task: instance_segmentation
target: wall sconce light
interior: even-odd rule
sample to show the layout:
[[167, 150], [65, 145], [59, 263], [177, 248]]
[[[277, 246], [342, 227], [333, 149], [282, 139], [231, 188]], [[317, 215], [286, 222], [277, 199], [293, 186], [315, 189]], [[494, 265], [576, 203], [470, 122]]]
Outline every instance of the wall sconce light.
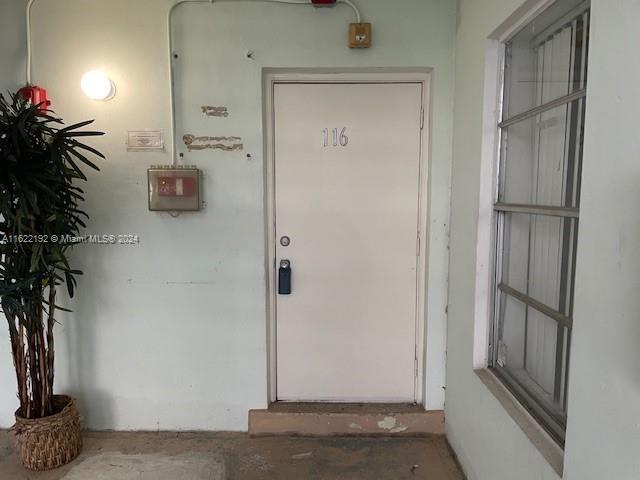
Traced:
[[115, 85], [107, 75], [105, 72], [98, 70], [93, 70], [84, 74], [80, 83], [82, 91], [90, 98], [96, 100], [109, 100], [115, 96]]

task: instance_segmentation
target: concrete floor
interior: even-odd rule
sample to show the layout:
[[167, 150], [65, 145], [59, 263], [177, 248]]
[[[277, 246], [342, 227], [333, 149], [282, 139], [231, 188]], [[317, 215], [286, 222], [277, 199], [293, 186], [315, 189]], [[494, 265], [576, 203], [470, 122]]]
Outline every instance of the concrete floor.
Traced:
[[0, 431], [0, 479], [7, 480], [240, 480], [290, 479], [295, 480], [328, 480], [393, 479], [464, 480], [443, 436], [393, 438], [371, 437], [318, 438], [302, 437], [253, 437], [240, 433], [162, 433], [86, 432], [84, 450], [80, 457], [69, 465], [53, 471], [38, 473], [25, 471], [19, 464], [14, 451], [14, 437], [10, 432]]

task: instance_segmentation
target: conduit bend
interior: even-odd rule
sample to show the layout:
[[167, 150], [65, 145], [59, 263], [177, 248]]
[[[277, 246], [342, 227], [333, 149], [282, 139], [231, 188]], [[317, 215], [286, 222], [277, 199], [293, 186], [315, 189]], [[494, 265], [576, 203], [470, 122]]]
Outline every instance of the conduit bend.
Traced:
[[[172, 165], [177, 164], [177, 151], [175, 135], [176, 131], [175, 120], [175, 116], [174, 87], [172, 57], [173, 53], [173, 41], [171, 27], [171, 22], [173, 14], [177, 6], [186, 3], [211, 4], [224, 0], [192, 0], [179, 0], [171, 6], [167, 19], [167, 30], [169, 49], [170, 100], [171, 104], [170, 112], [171, 120]], [[31, 85], [32, 75], [32, 46], [31, 23], [31, 11], [35, 0], [28, 0], [26, 7], [26, 26], [27, 48], [26, 71], [26, 82], [27, 86]], [[312, 5], [311, 0], [248, 0], [251, 1], [258, 1], [272, 3], [292, 4], [305, 5]], [[354, 11], [356, 18], [356, 23], [361, 23], [361, 15], [356, 5], [350, 0], [336, 0], [336, 3], [341, 3], [347, 5]]]
[[[175, 116], [175, 103], [174, 99], [175, 89], [173, 73], [173, 64], [172, 60], [173, 52], [173, 41], [171, 25], [172, 25], [172, 17], [175, 10], [179, 5], [187, 3], [202, 4], [212, 4], [231, 0], [179, 0], [171, 6], [167, 19], [167, 31], [169, 51], [168, 53], [169, 63], [170, 87], [170, 99], [171, 105], [170, 112], [172, 155], [172, 164], [174, 167], [177, 163], [176, 129]], [[260, 2], [305, 5], [312, 5], [311, 0], [247, 0]], [[336, 3], [344, 4], [348, 6], [353, 10], [356, 17], [356, 23], [361, 23], [361, 15], [356, 5], [350, 0], [336, 0]], [[34, 0], [29, 0], [28, 11]], [[30, 76], [30, 67], [28, 67], [29, 74]], [[29, 66], [31, 61], [28, 61]]]

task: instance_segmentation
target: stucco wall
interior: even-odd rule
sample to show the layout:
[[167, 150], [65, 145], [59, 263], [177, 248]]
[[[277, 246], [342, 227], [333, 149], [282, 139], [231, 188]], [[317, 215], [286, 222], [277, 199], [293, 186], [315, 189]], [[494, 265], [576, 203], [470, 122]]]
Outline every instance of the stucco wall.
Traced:
[[[197, 49], [190, 61], [203, 71], [177, 77], [179, 128], [217, 131], [196, 110], [202, 103], [219, 103], [232, 109], [223, 130], [243, 137], [247, 149], [240, 153], [199, 154], [187, 159], [205, 170], [206, 211], [174, 219], [146, 211], [145, 169], [151, 164], [170, 163], [168, 153], [127, 154], [124, 143], [125, 130], [143, 128], [169, 129], [168, 79], [165, 22], [170, 0], [104, 1], [59, 0], [34, 6], [34, 80], [50, 89], [57, 111], [69, 121], [91, 117], [109, 134], [97, 142], [109, 157], [99, 175], [91, 174], [87, 207], [92, 214], [90, 232], [139, 233], [142, 243], [136, 247], [85, 247], [76, 252], [77, 263], [85, 270], [72, 316], [61, 318], [57, 388], [79, 396], [88, 427], [127, 429], [245, 429], [247, 409], [266, 405], [266, 331], [264, 303], [260, 70], [264, 66], [435, 66], [431, 195], [433, 208], [429, 309], [436, 314], [435, 336], [444, 326], [447, 213], [451, 141], [452, 61], [455, 1], [361, 2], [366, 19], [374, 22], [374, 49], [352, 53], [344, 47], [344, 30], [352, 15], [347, 9], [315, 11], [297, 7], [250, 4], [180, 7], [176, 15], [176, 49]], [[589, 84], [571, 370], [565, 479], [634, 479], [639, 477], [640, 407], [638, 364], [640, 257], [634, 243], [640, 236], [639, 141], [634, 129], [640, 102], [634, 86], [640, 75], [640, 61], [629, 48], [640, 40], [635, 23], [640, 11], [637, 0], [593, 0]], [[555, 473], [472, 371], [476, 235], [486, 37], [522, 2], [518, 0], [460, 0], [456, 38], [451, 266], [448, 337], [447, 432], [470, 479], [558, 479]], [[22, 84], [24, 53], [23, 1], [13, 0], [0, 4], [0, 88], [4, 91]], [[82, 73], [96, 67], [107, 69], [118, 85], [118, 96], [109, 103], [90, 102], [77, 86]], [[0, 426], [11, 426], [15, 387], [5, 329], [0, 329]], [[443, 384], [443, 374], [435, 367], [429, 384]], [[442, 352], [436, 349], [430, 363], [441, 364]], [[432, 407], [441, 405], [443, 397], [433, 392]], [[255, 60], [245, 59], [246, 49], [255, 50]]]
[[[640, 461], [637, 453], [640, 442], [640, 399], [637, 340], [640, 336], [639, 310], [640, 258], [636, 245], [640, 230], [637, 206], [640, 202], [640, 143], [635, 132], [640, 102], [635, 85], [640, 77], [640, 60], [632, 52], [640, 37], [635, 23], [640, 14], [640, 4], [633, 0], [592, 0], [592, 22], [590, 44], [588, 92], [572, 345], [568, 405], [568, 423], [563, 478], [570, 480], [593, 480], [605, 478], [628, 480], [640, 478]], [[448, 327], [446, 415], [448, 436], [470, 480], [551, 480], [559, 478], [518, 426], [474, 373], [474, 298], [482, 126], [482, 110], [486, 39], [522, 2], [518, 0], [462, 0], [459, 5], [459, 22], [456, 36], [454, 134], [449, 314]]]
[[454, 147], [453, 152], [449, 310], [447, 341], [447, 391], [446, 402], [447, 434], [470, 480], [525, 480], [558, 479], [553, 470], [473, 371], [475, 259], [481, 158], [485, 54], [488, 36], [523, 2], [516, 0], [490, 0], [486, 1], [462, 0], [459, 5], [455, 61]]
[[0, 15], [0, 92], [5, 96], [8, 90], [13, 91], [25, 81], [25, 68], [26, 58], [24, 8], [25, 3], [24, 0], [4, 0], [0, 8], [2, 15]]
[[[108, 133], [96, 143], [108, 157], [99, 174], [90, 174], [86, 207], [91, 216], [88, 232], [139, 234], [138, 246], [83, 246], [76, 249], [75, 260], [86, 275], [80, 280], [77, 298], [69, 303], [75, 313], [60, 319], [56, 388], [77, 395], [89, 428], [244, 430], [247, 425], [247, 410], [267, 405], [267, 388], [263, 196], [263, 157], [261, 79], [263, 67], [433, 67], [430, 263], [429, 267], [427, 373], [427, 408], [442, 408], [444, 400], [444, 351], [453, 87], [453, 39], [456, 3], [448, 0], [360, 1], [365, 20], [374, 24], [374, 48], [352, 51], [346, 47], [346, 29], [354, 14], [344, 5], [329, 9], [239, 1], [177, 7], [175, 19], [177, 118], [179, 139], [185, 131], [207, 135], [236, 135], [243, 138], [244, 151], [188, 154], [184, 161], [203, 168], [205, 211], [176, 217], [147, 211], [146, 170], [152, 164], [170, 164], [170, 153], [127, 153], [125, 144], [126, 130], [161, 129], [169, 133], [169, 74], [167, 54], [166, 18], [172, 0], [61, 0], [36, 2], [33, 8], [34, 81], [48, 87], [56, 111], [69, 122], [95, 117], [95, 127]], [[109, 102], [93, 102], [78, 89], [82, 73], [95, 68], [107, 70], [117, 85], [117, 96]], [[11, 426], [15, 403], [13, 375], [0, 377], [0, 426]], [[204, 118], [200, 105], [221, 105], [229, 107], [229, 118]], [[5, 331], [0, 342], [2, 365], [10, 363]], [[248, 49], [255, 51], [253, 61], [245, 56]]]
[[574, 322], [569, 392], [567, 442], [565, 462], [566, 478], [572, 480], [611, 478], [630, 480], [640, 478], [640, 365], [640, 249], [640, 138], [638, 132], [640, 60], [633, 47], [640, 43], [637, 21], [640, 16], [640, 3], [636, 0], [592, 0], [592, 22], [587, 106], [575, 299]]
[[[26, 58], [24, 10], [25, 2], [21, 0], [6, 0], [0, 6], [0, 93], [6, 97], [9, 92], [13, 92], [25, 82], [25, 68]], [[8, 333], [4, 316], [0, 320], [1, 325], [0, 330], [0, 388], [2, 392], [0, 396], [0, 426], [12, 425], [11, 417], [16, 405], [16, 383], [12, 360], [9, 352]]]

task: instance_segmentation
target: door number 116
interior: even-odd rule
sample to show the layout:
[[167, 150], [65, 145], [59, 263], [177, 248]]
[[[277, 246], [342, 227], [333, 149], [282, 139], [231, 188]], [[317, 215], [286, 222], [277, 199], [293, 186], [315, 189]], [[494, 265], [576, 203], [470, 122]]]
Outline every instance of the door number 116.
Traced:
[[[338, 128], [334, 128], [331, 130], [332, 138], [332, 146], [335, 147], [339, 146], [345, 147], [348, 145], [349, 139], [345, 132], [347, 127], [343, 127], [338, 135]], [[324, 128], [323, 131], [323, 147], [328, 147], [330, 139], [330, 132], [328, 128]]]

